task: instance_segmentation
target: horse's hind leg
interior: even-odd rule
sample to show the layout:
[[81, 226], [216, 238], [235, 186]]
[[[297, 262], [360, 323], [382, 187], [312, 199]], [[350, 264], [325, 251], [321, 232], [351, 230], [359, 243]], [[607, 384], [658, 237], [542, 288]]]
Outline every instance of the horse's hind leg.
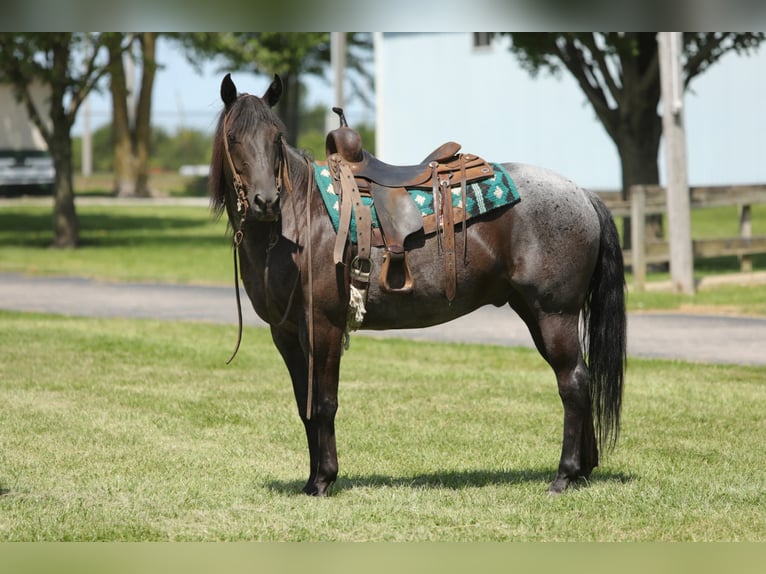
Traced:
[[563, 439], [561, 455], [556, 478], [551, 484], [549, 489], [550, 493], [559, 493], [566, 489], [569, 484], [579, 478], [588, 478], [591, 472], [598, 464], [598, 450], [594, 430], [589, 388], [589, 373], [582, 355], [578, 331], [579, 313], [563, 313], [541, 314], [536, 320], [531, 318], [530, 313], [519, 313], [528, 325], [537, 347], [541, 354], [553, 369], [557, 379], [558, 389], [564, 411]]

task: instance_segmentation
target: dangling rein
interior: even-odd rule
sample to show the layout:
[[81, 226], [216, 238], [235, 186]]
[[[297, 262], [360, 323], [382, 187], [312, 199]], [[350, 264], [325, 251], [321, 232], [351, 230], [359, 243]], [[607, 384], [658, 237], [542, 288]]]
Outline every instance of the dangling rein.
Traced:
[[227, 365], [231, 363], [238, 351], [241, 343], [243, 327], [243, 321], [239, 288], [239, 276], [238, 251], [244, 236], [244, 225], [249, 208], [249, 204], [244, 185], [240, 176], [237, 172], [230, 153], [226, 126], [228, 118], [225, 118], [222, 134], [226, 159], [227, 159], [233, 180], [233, 186], [237, 196], [237, 202], [236, 206], [240, 219], [233, 236], [234, 281], [238, 318], [238, 336], [234, 351], [230, 357], [226, 362]]
[[[244, 238], [244, 225], [249, 207], [244, 185], [234, 166], [229, 150], [228, 141], [224, 125], [224, 148], [233, 178], [233, 184], [237, 197], [237, 209], [240, 219], [233, 236], [233, 248], [234, 282], [238, 321], [238, 331], [236, 344], [233, 352], [226, 362], [227, 365], [231, 363], [237, 354], [241, 344], [243, 328], [243, 321], [241, 299], [239, 289], [239, 267], [238, 252]], [[311, 232], [311, 192], [314, 184], [313, 171], [310, 160], [306, 160], [309, 175], [307, 193], [306, 221], [307, 225], [307, 239], [306, 243], [308, 262], [308, 297], [309, 315], [308, 319], [309, 339], [308, 376], [306, 417], [310, 420], [312, 415], [314, 366], [313, 361], [313, 290]], [[284, 141], [279, 137], [282, 146], [277, 173], [277, 189], [279, 193], [283, 187], [291, 194], [293, 189], [287, 164]], [[268, 281], [271, 250], [279, 240], [272, 228], [267, 249], [264, 278], [264, 288], [268, 309], [269, 290]], [[274, 326], [279, 327], [286, 321], [292, 306], [301, 274], [300, 266], [283, 315]]]

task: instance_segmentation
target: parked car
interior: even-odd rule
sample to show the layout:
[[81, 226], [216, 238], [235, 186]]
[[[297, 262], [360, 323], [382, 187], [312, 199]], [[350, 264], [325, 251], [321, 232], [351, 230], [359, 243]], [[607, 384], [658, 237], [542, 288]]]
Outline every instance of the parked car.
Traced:
[[0, 195], [52, 194], [55, 172], [52, 158], [46, 150], [0, 150]]
[[[43, 138], [38, 129], [29, 118], [26, 108], [15, 97], [13, 87], [9, 84], [2, 83], [2, 75], [0, 71], [0, 196], [40, 193], [48, 194], [52, 193], [55, 176], [53, 162]], [[33, 100], [37, 102], [38, 109], [45, 109], [45, 101], [49, 96], [50, 88], [41, 84], [31, 84], [30, 89]]]

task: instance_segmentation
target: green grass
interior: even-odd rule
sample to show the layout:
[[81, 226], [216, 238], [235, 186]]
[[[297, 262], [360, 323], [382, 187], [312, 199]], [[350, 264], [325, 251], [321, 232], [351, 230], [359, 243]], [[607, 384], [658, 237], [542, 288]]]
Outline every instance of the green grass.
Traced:
[[[706, 238], [735, 237], [739, 235], [739, 215], [738, 206], [729, 206], [716, 208], [696, 209], [691, 212], [692, 235], [693, 239]], [[754, 236], [766, 235], [766, 204], [756, 204], [751, 206], [752, 232]]]
[[229, 326], [143, 321], [82, 319], [0, 312], [0, 493], [0, 540], [261, 540], [620, 541], [763, 540], [766, 536], [766, 479], [763, 472], [766, 399], [766, 368], [631, 360], [628, 371], [621, 442], [586, 484], [552, 499], [545, 492], [555, 473], [560, 447], [562, 412], [551, 371], [534, 351], [475, 345], [451, 345], [355, 337], [342, 365], [337, 432], [341, 474], [332, 498], [312, 499], [298, 494], [308, 474], [305, 441], [285, 369], [264, 329], [247, 329], [242, 350], [232, 365], [225, 366], [234, 332]]
[[696, 291], [695, 296], [690, 296], [660, 291], [649, 291], [638, 293], [632, 291], [627, 294], [627, 307], [629, 311], [646, 311], [675, 310], [695, 312], [758, 316], [766, 316], [766, 285], [723, 285]]
[[82, 206], [77, 209], [82, 246], [74, 250], [49, 249], [52, 239], [51, 209], [47, 206], [4, 206], [0, 211], [0, 271], [50, 275], [68, 275], [119, 281], [153, 281], [184, 283], [222, 283], [230, 281], [232, 273], [231, 251], [224, 218], [216, 221], [206, 207], [162, 206]]

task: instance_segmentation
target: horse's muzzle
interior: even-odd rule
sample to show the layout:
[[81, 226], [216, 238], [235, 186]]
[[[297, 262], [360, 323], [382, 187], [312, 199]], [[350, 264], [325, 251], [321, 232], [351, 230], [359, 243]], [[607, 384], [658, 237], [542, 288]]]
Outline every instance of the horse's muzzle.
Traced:
[[256, 194], [253, 199], [252, 206], [253, 213], [256, 219], [260, 221], [276, 221], [279, 217], [280, 214], [279, 199], [278, 195], [274, 200], [267, 200]]

